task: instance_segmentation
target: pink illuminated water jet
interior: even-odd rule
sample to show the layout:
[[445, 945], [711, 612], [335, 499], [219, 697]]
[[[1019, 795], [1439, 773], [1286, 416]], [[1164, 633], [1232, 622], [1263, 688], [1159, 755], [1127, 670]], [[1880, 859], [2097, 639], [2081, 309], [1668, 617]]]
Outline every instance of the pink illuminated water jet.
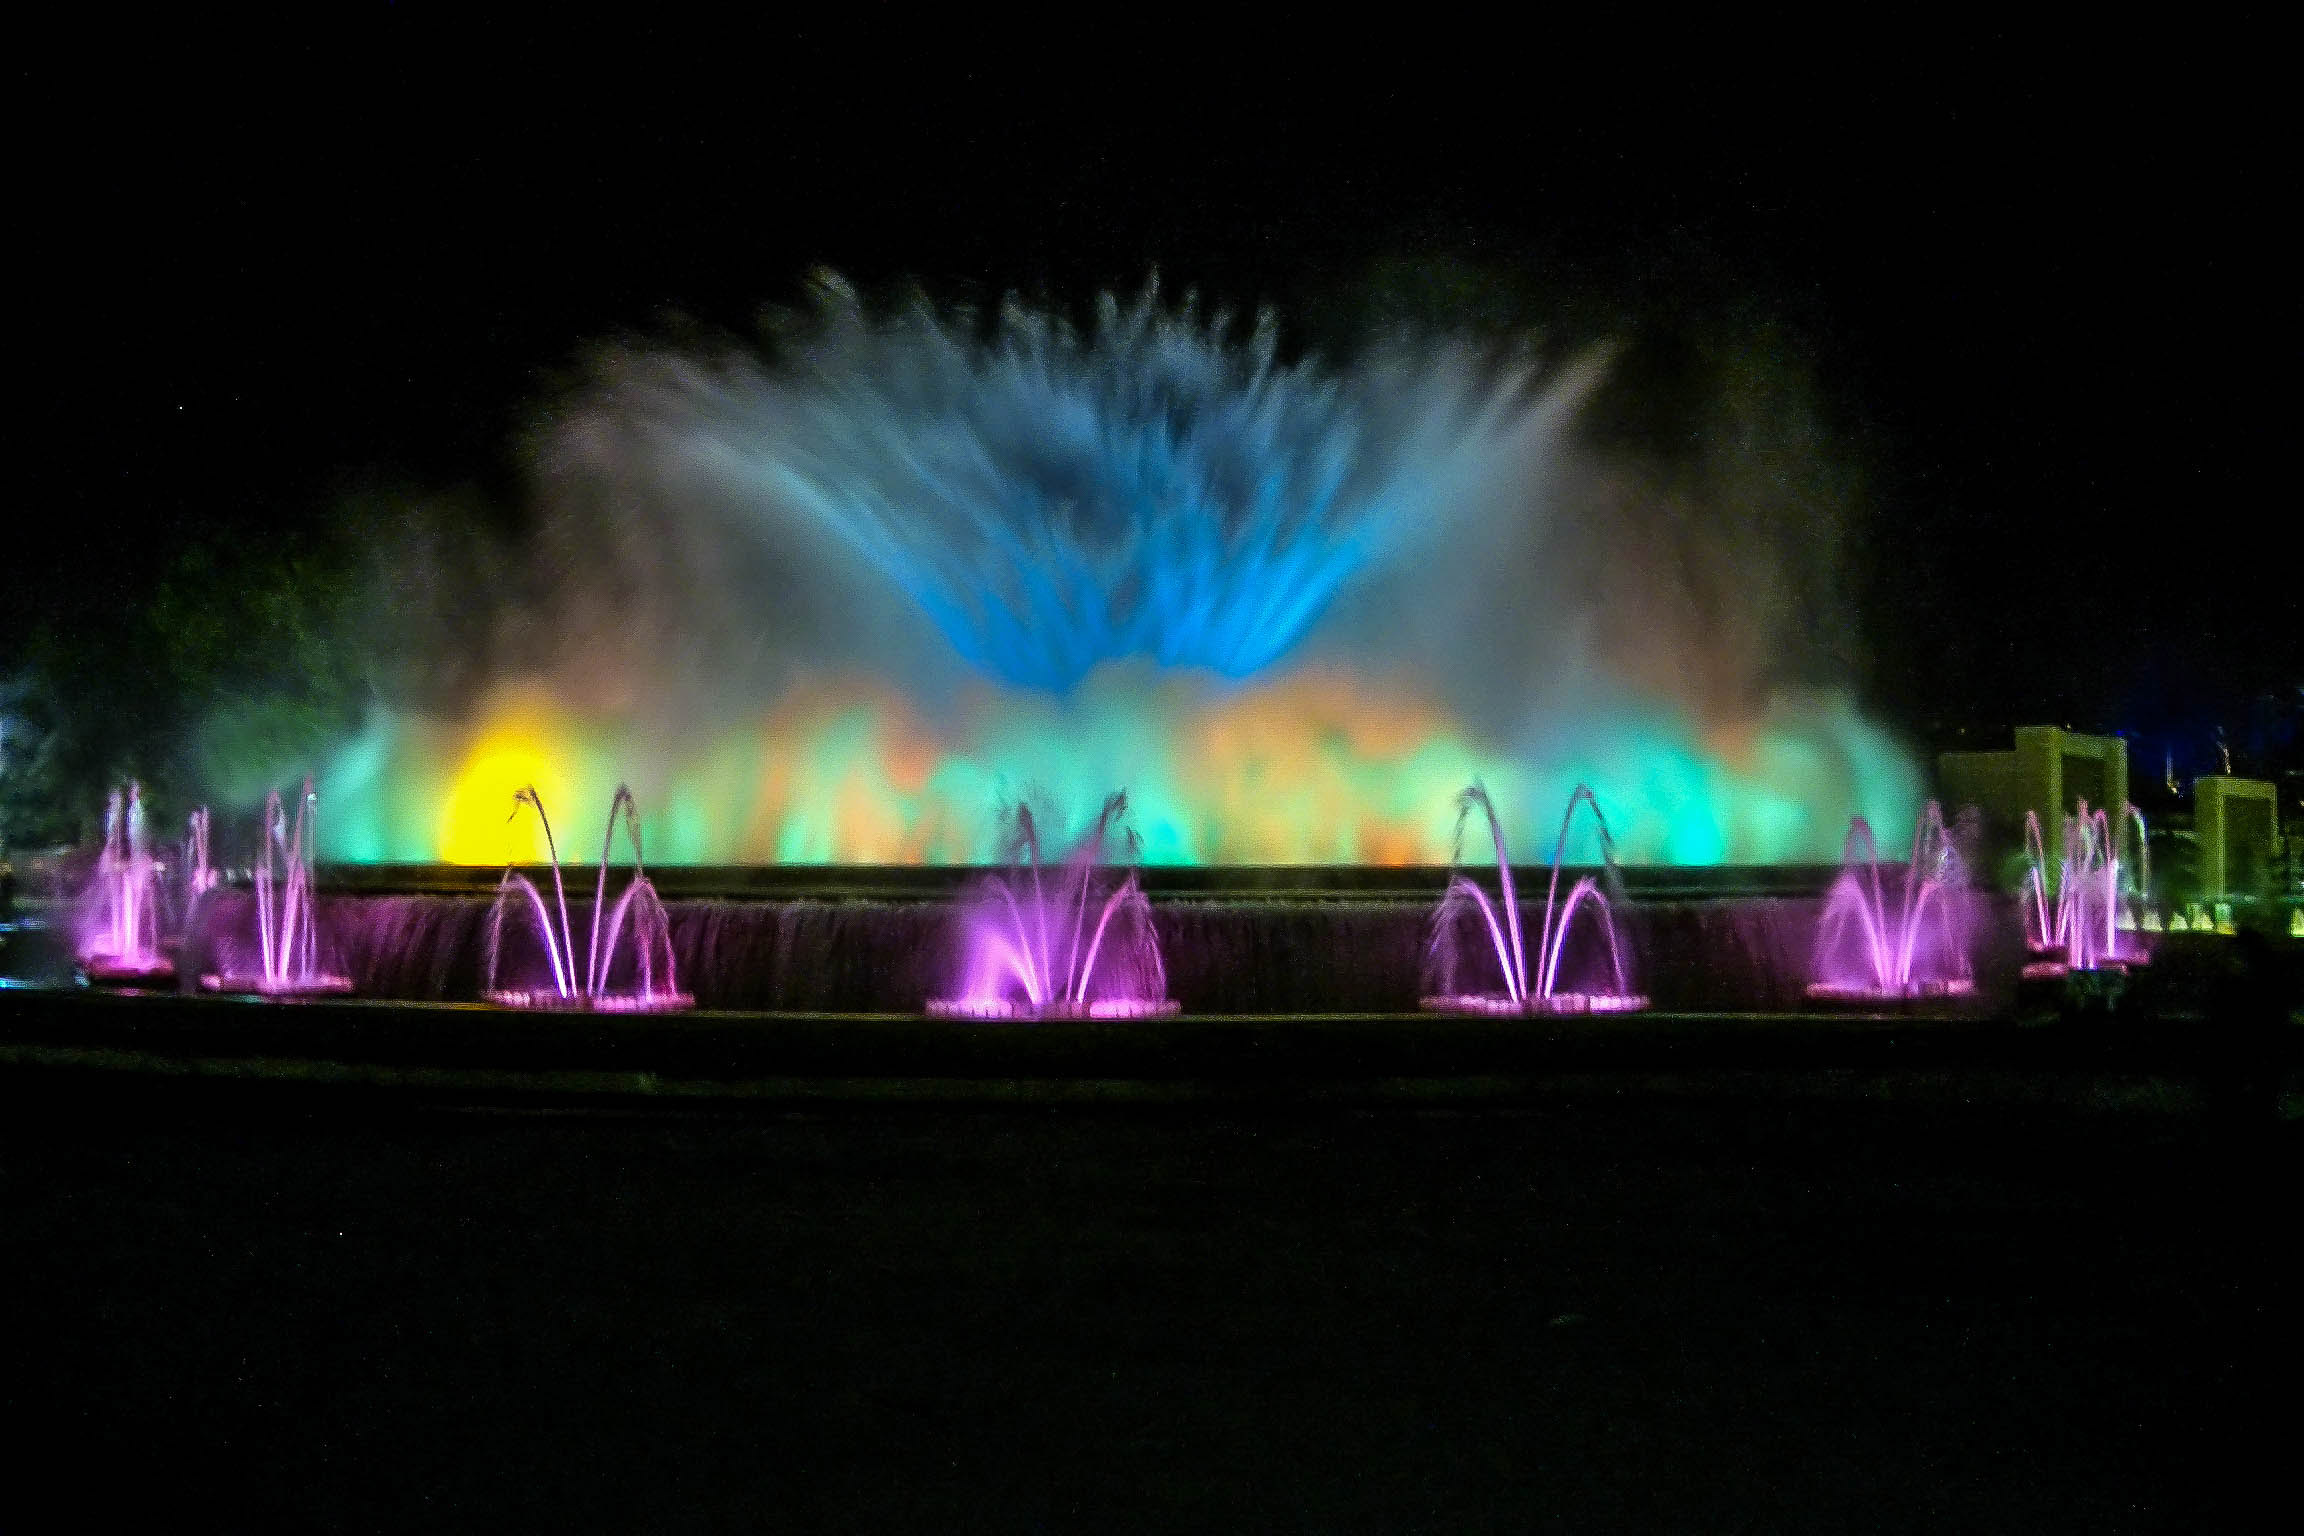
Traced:
[[[694, 997], [679, 990], [666, 910], [644, 869], [639, 818], [630, 789], [620, 783], [611, 802], [589, 926], [587, 953], [579, 976], [561, 867], [547, 814], [533, 785], [515, 792], [514, 819], [523, 805], [533, 810], [542, 824], [552, 867], [558, 923], [533, 881], [508, 865], [489, 916], [483, 1001], [503, 1007], [623, 1013], [671, 1012], [693, 1007]], [[500, 986], [506, 908], [522, 896], [532, 916], [546, 976], [529, 987]], [[613, 906], [608, 904], [608, 869], [620, 813], [632, 855], [633, 876]], [[631, 963], [623, 968], [624, 985], [618, 985], [618, 959], [629, 929]]]
[[[2025, 815], [2027, 867], [2024, 901], [2027, 946], [2035, 958], [2023, 968], [2024, 978], [2036, 980], [2100, 971], [2119, 971], [2148, 962], [2150, 956], [2138, 931], [2138, 913], [2150, 892], [2149, 845], [2142, 815], [2133, 804], [2124, 806], [2117, 823], [2103, 810], [2092, 811], [2081, 800], [2073, 817], [2065, 818], [2053, 900], [2048, 889], [2050, 867], [2038, 815], [2028, 810]], [[2136, 858], [2122, 859], [2122, 842], [2132, 833]]]
[[[283, 998], [343, 994], [353, 990], [349, 977], [321, 970], [315, 909], [315, 852], [317, 845], [317, 798], [311, 778], [304, 781], [292, 825], [277, 790], [266, 798], [260, 854], [253, 871], [258, 965], [253, 973], [226, 970], [200, 977], [206, 990]], [[195, 882], [204, 868], [207, 849], [207, 815], [203, 811], [194, 817], [194, 839], [202, 865], [195, 867]], [[215, 871], [204, 870], [212, 886]]]
[[930, 1000], [925, 1010], [934, 1017], [980, 1020], [1125, 1019], [1174, 1014], [1179, 1005], [1166, 996], [1166, 975], [1146, 898], [1132, 866], [1137, 847], [1134, 833], [1123, 829], [1127, 798], [1118, 792], [1107, 799], [1092, 827], [1053, 870], [1044, 869], [1037, 823], [1029, 806], [1017, 806], [1011, 840], [1011, 869], [982, 879], [963, 900], [961, 915], [965, 973], [957, 996]]
[[[1577, 807], [1587, 807], [1598, 830], [1604, 871], [1614, 876], [1613, 843], [1591, 788], [1579, 785], [1564, 811], [1556, 844], [1543, 920], [1531, 969], [1505, 841], [1492, 801], [1483, 786], [1474, 783], [1457, 798], [1456, 861], [1461, 863], [1464, 828], [1474, 809], [1485, 815], [1495, 851], [1502, 897], [1493, 903], [1482, 886], [1462, 872], [1452, 874], [1435, 919], [1427, 966], [1439, 985], [1420, 1002], [1429, 1011], [1487, 1015], [1621, 1013], [1645, 1008], [1648, 1000], [1631, 989], [1610, 901], [1592, 876], [1576, 879], [1563, 903], [1559, 891], [1560, 867]], [[1611, 988], [1560, 989], [1562, 962], [1577, 915], [1586, 910], [1605, 941]], [[1456, 989], [1458, 927], [1475, 913], [1496, 958], [1501, 990], [1469, 991]]]
[[220, 882], [220, 876], [211, 859], [211, 814], [208, 807], [202, 806], [189, 813], [183, 859], [187, 904], [215, 888]]
[[81, 971], [91, 981], [125, 983], [164, 981], [175, 976], [174, 962], [161, 952], [163, 911], [161, 867], [149, 851], [140, 785], [131, 782], [125, 792], [115, 789], [109, 798], [105, 821], [106, 835], [93, 881], [84, 893], [77, 950]]
[[1884, 1004], [1973, 994], [1964, 870], [1936, 801], [1926, 804], [1915, 837], [1910, 861], [1899, 878], [1884, 875], [1872, 829], [1862, 817], [1853, 818], [1843, 849], [1844, 869], [1829, 892], [1816, 943], [1816, 981], [1807, 988], [1808, 997], [1825, 1002]]

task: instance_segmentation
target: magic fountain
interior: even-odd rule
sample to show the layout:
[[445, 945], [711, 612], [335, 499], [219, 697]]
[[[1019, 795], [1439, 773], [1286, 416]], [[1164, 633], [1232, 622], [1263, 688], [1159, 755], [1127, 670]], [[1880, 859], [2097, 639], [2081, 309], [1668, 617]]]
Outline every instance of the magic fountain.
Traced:
[[958, 919], [963, 953], [961, 986], [955, 996], [929, 1000], [926, 1012], [935, 1017], [984, 1020], [1125, 1019], [1174, 1014], [1180, 1005], [1166, 996], [1166, 977], [1150, 907], [1134, 872], [1135, 836], [1125, 825], [1126, 794], [1107, 797], [1095, 821], [1054, 868], [1045, 868], [1038, 824], [1030, 805], [1017, 805], [1012, 816], [1010, 869], [980, 879], [963, 899]]
[[[694, 997], [679, 990], [667, 912], [644, 868], [639, 817], [629, 787], [619, 785], [611, 802], [588, 927], [588, 941], [580, 974], [564, 880], [544, 803], [532, 785], [517, 791], [511, 820], [525, 807], [535, 812], [549, 852], [556, 910], [548, 909], [534, 881], [508, 864], [487, 920], [484, 1001], [498, 1006], [527, 1009], [644, 1013], [679, 1011], [693, 1006]], [[538, 955], [527, 957], [541, 975], [527, 985], [503, 986], [507, 911], [515, 906], [532, 917]], [[632, 857], [632, 875], [612, 907], [608, 901], [608, 875], [620, 815]]]
[[[1352, 920], [1395, 924], [1323, 998], [1483, 1014], [1612, 1013], [1693, 995], [1680, 970], [1632, 967], [1617, 866], [1821, 863], [1844, 825], [1901, 839], [1920, 796], [1912, 762], [1841, 693], [1772, 690], [1785, 587], [1742, 579], [1785, 555], [1784, 477], [1810, 441], [1757, 416], [1724, 461], [1681, 464], [1653, 442], [1592, 441], [1578, 425], [1609, 360], [1517, 338], [1393, 330], [1326, 360], [1284, 344], [1280, 327], [1146, 294], [1080, 318], [1017, 302], [990, 314], [864, 301], [834, 283], [758, 345], [605, 348], [533, 436], [533, 542], [496, 558], [380, 561], [456, 618], [419, 631], [470, 665], [410, 668], [406, 694], [324, 748], [330, 815], [267, 809], [249, 955], [220, 953], [214, 982], [271, 994], [332, 988], [330, 923], [365, 986], [390, 996], [423, 989], [520, 1008], [651, 1010], [738, 999], [776, 1006], [923, 1007], [944, 1018], [1115, 1018], [1174, 1012], [1169, 975], [1195, 1005], [1286, 1006], [1287, 978], [1261, 972], [1286, 946], [1203, 944], [1266, 921], [1151, 906], [1144, 866], [1450, 866], [1430, 935], [1423, 901], [1367, 904]], [[681, 914], [679, 975], [671, 915], [646, 871], [632, 785], [650, 802], [650, 850], [663, 865], [910, 864], [966, 869], [956, 973], [932, 987], [910, 969], [918, 912], [846, 911], [791, 920], [854, 950], [778, 948], [770, 978], [737, 977], [718, 913]], [[1945, 995], [1969, 985], [1944, 871], [1921, 856], [1899, 885], [1853, 842], [1827, 914], [1825, 996]], [[502, 866], [490, 905], [413, 895], [317, 901], [317, 863]], [[153, 959], [160, 944], [123, 804], [93, 893], [110, 903], [87, 953]], [[197, 745], [231, 805], [283, 780], [265, 710], [229, 710]], [[574, 911], [545, 804], [611, 804], [590, 912]], [[232, 892], [210, 900], [206, 818], [190, 824], [185, 864], [204, 940], [248, 910]], [[988, 818], [1022, 791], [1083, 810], [1125, 783], [1075, 845], [1030, 808]], [[1541, 916], [1520, 889], [1545, 850], [1531, 807], [1563, 806]], [[1686, 586], [1683, 536], [1725, 528], [1699, 592]], [[1463, 867], [1466, 829], [1482, 817], [1496, 880]], [[1587, 818], [1601, 846], [1594, 870], [1562, 872]], [[1662, 906], [1640, 915], [1643, 944], [1673, 918]], [[610, 890], [621, 822], [630, 879]]]
[[[1465, 824], [1475, 809], [1485, 817], [1497, 864], [1501, 898], [1495, 901], [1466, 872], [1453, 872], [1435, 917], [1427, 958], [1427, 973], [1437, 983], [1421, 1004], [1429, 1011], [1480, 1014], [1566, 1014], [1630, 1012], [1645, 1007], [1648, 1000], [1631, 989], [1611, 899], [1592, 875], [1577, 878], [1562, 902], [1558, 885], [1571, 827], [1579, 807], [1588, 808], [1598, 834], [1604, 876], [1615, 885], [1614, 845], [1591, 788], [1579, 785], [1564, 810], [1555, 847], [1532, 967], [1504, 835], [1490, 795], [1477, 783], [1459, 795], [1456, 840], [1459, 864]], [[1584, 914], [1606, 957], [1606, 971], [1598, 980], [1564, 990], [1559, 986], [1563, 961], [1579, 914]], [[1461, 928], [1473, 915], [1494, 959], [1498, 984], [1483, 990], [1464, 990]]]

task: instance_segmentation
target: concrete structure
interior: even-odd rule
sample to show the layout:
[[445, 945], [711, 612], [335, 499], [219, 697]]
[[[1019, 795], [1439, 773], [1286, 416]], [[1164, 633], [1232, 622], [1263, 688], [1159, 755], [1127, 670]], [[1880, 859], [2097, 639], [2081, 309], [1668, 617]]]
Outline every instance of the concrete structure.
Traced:
[[2074, 814], [2080, 801], [2117, 815], [2129, 798], [2125, 742], [2117, 737], [2086, 735], [2051, 726], [2017, 727], [2012, 750], [1995, 752], [1948, 752], [1939, 756], [1939, 787], [1949, 816], [1960, 806], [1974, 805], [1985, 815], [1988, 831], [1997, 842], [2019, 835], [2024, 811], [2037, 814], [2050, 846], [2055, 846], [2062, 818]]
[[2194, 780], [2194, 834], [2198, 842], [2200, 884], [2203, 900], [2220, 900], [2235, 895], [2261, 895], [2278, 866], [2280, 831], [2275, 785], [2268, 781], [2212, 774]]

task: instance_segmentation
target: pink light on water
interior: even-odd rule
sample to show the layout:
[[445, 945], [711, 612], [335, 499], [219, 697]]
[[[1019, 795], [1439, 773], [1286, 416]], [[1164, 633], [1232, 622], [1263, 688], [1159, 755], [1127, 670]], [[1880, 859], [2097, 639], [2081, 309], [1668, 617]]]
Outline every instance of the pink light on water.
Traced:
[[174, 975], [174, 962], [161, 953], [162, 895], [161, 868], [149, 851], [140, 786], [132, 782], [124, 793], [116, 788], [109, 798], [105, 820], [106, 834], [94, 879], [83, 895], [77, 950], [82, 972], [92, 980], [132, 982], [166, 980]]
[[997, 1020], [1139, 1018], [1174, 1013], [1179, 1005], [1166, 997], [1165, 971], [1147, 900], [1132, 866], [1136, 839], [1124, 827], [1126, 796], [1109, 796], [1091, 828], [1054, 868], [1044, 868], [1038, 823], [1029, 805], [1016, 807], [1010, 842], [1011, 868], [980, 880], [962, 901], [963, 979], [957, 996], [929, 1000], [925, 1010], [934, 1017]]
[[211, 815], [208, 807], [202, 805], [190, 813], [187, 820], [187, 833], [184, 850], [184, 866], [187, 897], [193, 899], [215, 888], [220, 882], [220, 877], [211, 860]]
[[1964, 870], [1937, 803], [1930, 801], [1922, 812], [1909, 863], [1898, 878], [1884, 873], [1871, 827], [1861, 816], [1853, 819], [1843, 848], [1843, 871], [1828, 894], [1816, 944], [1816, 981], [1807, 989], [1810, 998], [1831, 1002], [1880, 1003], [1967, 996], [1973, 992]]
[[[258, 966], [252, 974], [227, 970], [200, 978], [204, 989], [278, 998], [349, 993], [353, 987], [348, 977], [321, 970], [316, 916], [315, 853], [317, 845], [317, 798], [311, 778], [304, 781], [292, 825], [277, 790], [266, 797], [261, 850], [254, 874]], [[206, 856], [207, 823], [204, 811], [195, 818], [194, 839], [203, 867]]]
[[[1604, 870], [1613, 873], [1613, 843], [1593, 792], [1581, 784], [1570, 797], [1560, 824], [1532, 974], [1505, 840], [1492, 802], [1484, 787], [1476, 783], [1459, 794], [1456, 847], [1459, 862], [1465, 823], [1475, 809], [1485, 816], [1497, 859], [1501, 899], [1493, 903], [1480, 884], [1461, 872], [1452, 875], [1435, 919], [1426, 968], [1439, 984], [1421, 1003], [1429, 1011], [1481, 1014], [1574, 1014], [1631, 1012], [1647, 1006], [1647, 998], [1632, 991], [1610, 902], [1592, 876], [1577, 878], [1564, 901], [1559, 898], [1560, 868], [1577, 808], [1588, 808], [1598, 833]], [[1578, 913], [1587, 911], [1605, 942], [1611, 988], [1559, 989], [1563, 957]], [[1458, 929], [1474, 913], [1493, 950], [1501, 989], [1497, 991], [1460, 990], [1456, 986]]]
[[[2057, 864], [2053, 904], [2048, 893], [2049, 864], [2037, 815], [2025, 812], [2027, 869], [2024, 893], [2027, 944], [2036, 958], [2024, 967], [2025, 977], [2038, 980], [2080, 972], [2122, 969], [2147, 962], [2150, 955], [2137, 931], [2139, 910], [2148, 898], [2150, 885], [2149, 847], [2143, 817], [2134, 805], [2126, 805], [2116, 821], [2103, 810], [2091, 811], [2083, 800], [2064, 822], [2061, 857]], [[2123, 859], [2122, 854], [2131, 834], [2135, 859]]]
[[[693, 1007], [693, 995], [679, 991], [666, 909], [645, 872], [639, 819], [631, 790], [620, 783], [611, 802], [590, 917], [584, 967], [579, 978], [563, 875], [546, 810], [533, 784], [514, 793], [513, 819], [524, 805], [534, 811], [542, 827], [551, 863], [557, 921], [534, 882], [508, 865], [488, 920], [484, 1001], [502, 1007], [605, 1012], [670, 1012]], [[507, 909], [517, 904], [532, 917], [548, 985], [500, 985]], [[608, 903], [608, 871], [620, 814], [632, 856], [633, 876], [612, 906]], [[617, 964], [628, 932], [631, 961], [619, 986]]]

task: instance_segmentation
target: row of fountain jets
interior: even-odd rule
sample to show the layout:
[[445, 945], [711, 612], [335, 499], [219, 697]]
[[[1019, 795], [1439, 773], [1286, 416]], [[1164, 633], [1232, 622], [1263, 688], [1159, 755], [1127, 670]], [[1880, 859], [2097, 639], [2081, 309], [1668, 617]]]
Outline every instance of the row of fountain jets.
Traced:
[[[927, 1003], [930, 1015], [963, 1019], [1128, 1018], [1174, 1013], [1122, 793], [1113, 795], [1072, 848], [1050, 861], [1029, 807], [1012, 811], [1007, 867], [972, 884], [960, 903], [963, 965], [957, 993]], [[1455, 863], [1430, 931], [1425, 1009], [1487, 1015], [1629, 1012], [1648, 1005], [1632, 980], [1614, 905], [1621, 898], [1610, 832], [1592, 790], [1579, 786], [1562, 814], [1539, 928], [1527, 934], [1496, 806], [1477, 784], [1459, 795]], [[644, 868], [640, 819], [628, 787], [612, 798], [583, 951], [578, 951], [554, 832], [534, 787], [517, 792], [511, 814], [535, 813], [551, 859], [551, 900], [531, 876], [507, 866], [487, 921], [483, 1001], [512, 1008], [647, 1012], [690, 1008], [694, 997], [680, 989], [667, 909]], [[1905, 869], [1884, 868], [1870, 826], [1854, 818], [1817, 932], [1813, 998], [1857, 1005], [1971, 994], [1971, 889], [1955, 835], [1933, 801], [1925, 807]], [[2149, 861], [2142, 816], [2130, 805], [2116, 818], [2083, 806], [2064, 822], [2060, 856], [2052, 866], [2037, 816], [2025, 815], [2027, 866], [2022, 901], [2031, 978], [2120, 971], [2147, 960]], [[205, 990], [276, 998], [350, 992], [350, 979], [323, 967], [314, 895], [317, 795], [307, 779], [291, 813], [279, 793], [267, 798], [252, 884], [254, 947], [218, 944], [219, 968], [198, 978]], [[105, 841], [81, 919], [80, 965], [92, 981], [147, 984], [174, 976], [165, 869], [151, 848], [137, 786], [110, 796]], [[190, 815], [182, 855], [183, 920], [223, 882], [211, 859], [211, 819], [205, 807]], [[1561, 887], [1561, 866], [1579, 810], [1588, 812], [1601, 848], [1600, 870]], [[1493, 843], [1499, 889], [1495, 897], [1462, 866], [1463, 837], [1477, 814]], [[632, 875], [612, 904], [607, 882], [619, 824], [629, 846]]]
[[[112, 792], [105, 815], [105, 836], [80, 923], [79, 962], [89, 980], [116, 983], [150, 983], [174, 978], [173, 942], [162, 936], [172, 925], [165, 868], [151, 847], [139, 785]], [[252, 972], [202, 977], [208, 989], [269, 995], [309, 995], [352, 990], [348, 979], [321, 972], [314, 895], [317, 797], [307, 779], [292, 819], [277, 791], [267, 798], [258, 855], [251, 869], [256, 911], [257, 963]], [[183, 926], [189, 926], [192, 909], [223, 883], [211, 856], [211, 814], [202, 806], [189, 815], [183, 849]]]

